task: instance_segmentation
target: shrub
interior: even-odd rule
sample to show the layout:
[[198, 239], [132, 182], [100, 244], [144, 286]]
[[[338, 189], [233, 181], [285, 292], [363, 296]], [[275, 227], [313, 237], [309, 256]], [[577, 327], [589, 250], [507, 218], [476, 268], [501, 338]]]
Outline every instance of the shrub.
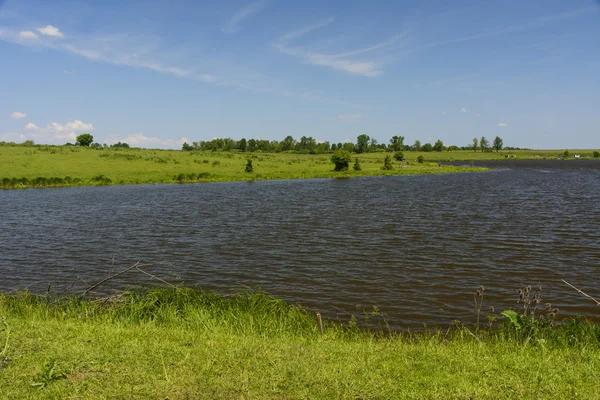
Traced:
[[212, 162], [212, 166], [218, 166], [220, 165], [220, 161], [216, 160]]
[[344, 150], [338, 150], [333, 153], [331, 157], [331, 161], [335, 164], [335, 171], [342, 171], [347, 170], [351, 161], [351, 155], [348, 151]]
[[248, 159], [245, 168], [245, 172], [249, 173], [253, 172], [253, 170], [252, 159]]
[[392, 170], [393, 168], [392, 160], [390, 155], [386, 155], [385, 159], [384, 160], [384, 165], [382, 166], [382, 170]]
[[398, 161], [404, 161], [404, 157], [403, 152], [399, 151], [394, 154], [394, 158]]
[[593, 157], [595, 158], [599, 158], [600, 157], [600, 153], [598, 151], [594, 151], [593, 153]]
[[418, 163], [423, 163], [424, 161], [424, 157], [421, 155], [420, 154], [417, 158]]
[[355, 158], [355, 162], [353, 168], [356, 171], [360, 171], [362, 169], [359, 163], [359, 162], [358, 158]]

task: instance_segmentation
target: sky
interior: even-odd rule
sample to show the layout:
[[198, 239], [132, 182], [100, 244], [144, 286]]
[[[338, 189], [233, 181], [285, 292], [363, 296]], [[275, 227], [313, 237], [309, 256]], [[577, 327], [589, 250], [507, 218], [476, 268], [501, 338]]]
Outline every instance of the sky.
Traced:
[[206, 141], [216, 137], [280, 140], [287, 136], [311, 136], [319, 141], [355, 142], [357, 136], [364, 133], [384, 144], [394, 135], [405, 136], [405, 143], [442, 141], [447, 145], [469, 145], [473, 138], [501, 136], [506, 146], [540, 149], [600, 148], [600, 2], [596, 0], [371, 0], [300, 0], [200, 0], [0, 0], [0, 141], [64, 144], [84, 132], [92, 133], [97, 143], [126, 142], [136, 147], [180, 148], [183, 142]]

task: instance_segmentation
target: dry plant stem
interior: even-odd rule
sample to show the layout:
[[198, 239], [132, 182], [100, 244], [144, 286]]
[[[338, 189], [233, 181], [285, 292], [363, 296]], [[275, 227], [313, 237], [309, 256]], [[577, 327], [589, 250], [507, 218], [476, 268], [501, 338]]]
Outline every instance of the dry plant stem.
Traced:
[[322, 318], [320, 313], [317, 313], [316, 315], [317, 317], [318, 325], [321, 337], [323, 334], [323, 327]]
[[600, 302], [591, 296], [587, 294], [581, 290], [569, 283], [562, 279], [563, 282], [578, 292], [586, 297], [590, 298], [592, 300], [598, 305], [600, 305]]
[[126, 268], [126, 269], [108, 277], [98, 282], [87, 289], [82, 293], [80, 297], [83, 297], [88, 293], [97, 287], [106, 282], [133, 269], [138, 269], [139, 263], [139, 261], [130, 267]]
[[149, 273], [136, 266], [135, 269], [150, 277], [159, 281], [160, 282], [165, 284], [169, 286], [174, 286], [174, 285], [168, 282], [167, 282], [160, 278], [156, 277], [156, 276]]

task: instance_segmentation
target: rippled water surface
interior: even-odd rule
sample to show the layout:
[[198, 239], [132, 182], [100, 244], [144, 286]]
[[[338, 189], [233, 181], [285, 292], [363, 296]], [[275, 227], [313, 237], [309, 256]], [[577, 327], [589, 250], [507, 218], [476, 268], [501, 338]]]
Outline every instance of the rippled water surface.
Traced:
[[[562, 283], [562, 278], [600, 298], [600, 162], [557, 162], [525, 163], [511, 161], [492, 165], [499, 169], [486, 173], [427, 176], [374, 177], [338, 180], [305, 180], [184, 185], [153, 185], [0, 191], [0, 290], [9, 291], [26, 288], [40, 292], [49, 284], [69, 285], [77, 275], [92, 282], [108, 274], [114, 257], [114, 269], [127, 267], [139, 260], [152, 266], [147, 269], [156, 275], [226, 292], [236, 291], [245, 287], [258, 288], [333, 318], [348, 319], [351, 314], [376, 306], [386, 313], [392, 327], [400, 329], [449, 324], [451, 320], [474, 321], [473, 293], [481, 284], [486, 287], [484, 308], [494, 305], [497, 310], [514, 305], [517, 290], [524, 285], [542, 283], [546, 300], [561, 308], [561, 314], [599, 315], [597, 306]], [[140, 274], [129, 276], [132, 281], [140, 279]]]

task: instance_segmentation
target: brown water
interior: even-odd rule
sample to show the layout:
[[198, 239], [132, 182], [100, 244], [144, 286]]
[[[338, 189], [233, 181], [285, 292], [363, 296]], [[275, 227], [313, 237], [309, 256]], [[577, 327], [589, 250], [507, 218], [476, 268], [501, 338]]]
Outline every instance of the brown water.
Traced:
[[[344, 320], [374, 306], [386, 313], [392, 327], [399, 329], [448, 324], [453, 320], [472, 322], [475, 318], [472, 293], [481, 285], [486, 286], [484, 310], [493, 304], [497, 310], [514, 306], [517, 290], [524, 285], [543, 284], [545, 300], [560, 308], [562, 316], [576, 314], [599, 316], [600, 308], [562, 283], [563, 278], [600, 299], [600, 162], [555, 162], [527, 163], [510, 161], [494, 165], [501, 168], [488, 173], [435, 176], [411, 176], [180, 185], [153, 185], [0, 191], [0, 291], [11, 291], [26, 288], [36, 292], [44, 291], [50, 282], [60, 289], [70, 286], [76, 274], [91, 282], [105, 277], [115, 259], [114, 269], [124, 268], [138, 261], [154, 265], [147, 269], [158, 276], [225, 292], [237, 291], [245, 287], [258, 288], [328, 316]], [[130, 275], [128, 283], [140, 280], [140, 274]]]

